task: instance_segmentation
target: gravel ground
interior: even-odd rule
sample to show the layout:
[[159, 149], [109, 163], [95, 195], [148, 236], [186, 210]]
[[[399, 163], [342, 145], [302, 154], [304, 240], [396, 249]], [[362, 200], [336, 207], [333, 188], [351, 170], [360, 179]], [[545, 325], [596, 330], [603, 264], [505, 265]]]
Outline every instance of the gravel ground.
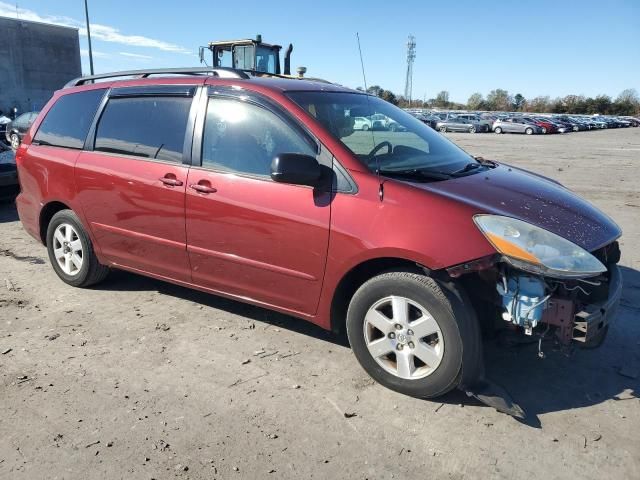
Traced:
[[548, 351], [545, 360], [537, 359], [535, 346], [501, 349], [486, 343], [489, 375], [506, 387], [531, 416], [524, 424], [454, 392], [436, 401], [419, 401], [387, 390], [368, 379], [342, 341], [310, 324], [278, 314], [127, 273], [114, 272], [105, 283], [91, 290], [73, 289], [57, 279], [47, 262], [46, 250], [23, 232], [12, 204], [0, 205], [0, 478], [128, 478], [252, 479], [257, 478], [451, 478], [560, 479], [640, 478], [640, 224], [640, 128], [541, 137], [485, 134], [448, 134], [470, 153], [528, 168], [557, 179], [610, 214], [625, 229], [622, 241], [625, 285], [620, 313], [603, 348], [567, 353]]

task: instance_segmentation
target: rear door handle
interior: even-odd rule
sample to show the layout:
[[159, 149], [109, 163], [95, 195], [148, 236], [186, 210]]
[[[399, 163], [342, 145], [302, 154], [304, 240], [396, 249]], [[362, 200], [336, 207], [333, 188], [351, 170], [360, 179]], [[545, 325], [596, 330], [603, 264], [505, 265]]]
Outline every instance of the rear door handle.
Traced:
[[159, 179], [163, 184], [170, 186], [180, 186], [184, 185], [182, 181], [177, 179], [173, 176], [168, 176], [172, 174], [168, 174], [168, 175]]
[[206, 181], [201, 181], [200, 183], [194, 184], [189, 185], [190, 188], [197, 191], [197, 192], [207, 194], [212, 193], [216, 193], [217, 189], [213, 187]]

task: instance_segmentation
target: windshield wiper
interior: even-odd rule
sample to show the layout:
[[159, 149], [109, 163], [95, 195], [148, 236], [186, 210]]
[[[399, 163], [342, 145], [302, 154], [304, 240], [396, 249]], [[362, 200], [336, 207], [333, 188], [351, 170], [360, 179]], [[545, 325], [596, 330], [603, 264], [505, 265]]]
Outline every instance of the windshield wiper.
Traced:
[[432, 170], [424, 169], [391, 170], [379, 169], [378, 171], [380, 175], [392, 177], [401, 177], [417, 179], [421, 180], [426, 179], [443, 180], [450, 179], [451, 175], [447, 173]]
[[482, 167], [490, 168], [494, 168], [498, 165], [496, 163], [490, 160], [486, 160], [481, 157], [475, 157], [476, 162], [471, 162], [467, 164], [462, 168], [451, 173], [450, 175], [455, 177], [458, 176], [462, 176], [467, 173], [475, 170]]
[[459, 176], [468, 172], [470, 172], [478, 168], [484, 167], [481, 163], [477, 163], [473, 162], [467, 164], [461, 169], [455, 171], [450, 173], [453, 176]]

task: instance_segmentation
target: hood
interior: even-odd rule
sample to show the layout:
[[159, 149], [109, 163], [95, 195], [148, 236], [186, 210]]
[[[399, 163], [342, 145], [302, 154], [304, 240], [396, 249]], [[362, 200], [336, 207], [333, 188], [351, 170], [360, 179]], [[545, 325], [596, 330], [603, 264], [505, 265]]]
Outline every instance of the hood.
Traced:
[[621, 235], [621, 230], [612, 219], [586, 201], [556, 182], [541, 176], [508, 165], [498, 165], [498, 167], [471, 175], [444, 181], [414, 185], [422, 189], [472, 206], [480, 213], [498, 214], [515, 218], [548, 230], [574, 243], [588, 251], [593, 251], [613, 241]]

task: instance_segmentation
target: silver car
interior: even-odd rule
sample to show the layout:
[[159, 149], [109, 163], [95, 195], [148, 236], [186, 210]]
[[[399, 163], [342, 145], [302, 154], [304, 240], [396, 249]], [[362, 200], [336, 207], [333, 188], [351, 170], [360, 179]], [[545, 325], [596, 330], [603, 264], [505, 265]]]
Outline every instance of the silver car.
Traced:
[[509, 118], [496, 120], [493, 125], [493, 131], [498, 134], [505, 133], [523, 133], [528, 135], [535, 134], [539, 134], [543, 133], [543, 129], [539, 126], [517, 117], [513, 117]]
[[470, 113], [465, 113], [467, 114], [459, 114], [458, 117], [467, 119], [472, 121], [473, 122], [477, 122], [481, 124], [486, 126], [486, 132], [491, 131], [493, 122], [493, 120], [485, 119], [480, 117], [479, 115]]
[[446, 120], [442, 120], [436, 123], [436, 129], [443, 133], [448, 131], [469, 132], [469, 133], [484, 132], [488, 131], [487, 126], [476, 121], [461, 117], [455, 117], [451, 116]]

